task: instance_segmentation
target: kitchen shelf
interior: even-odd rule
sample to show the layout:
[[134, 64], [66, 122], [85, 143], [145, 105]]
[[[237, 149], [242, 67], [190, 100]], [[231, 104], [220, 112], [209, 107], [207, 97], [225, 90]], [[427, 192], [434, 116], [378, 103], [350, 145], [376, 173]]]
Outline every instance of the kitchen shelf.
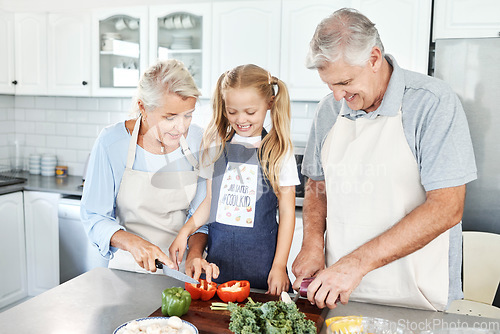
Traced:
[[111, 56], [119, 56], [126, 57], [130, 58], [139, 59], [139, 56], [135, 54], [131, 54], [124, 52], [106, 51], [100, 51], [100, 55]]

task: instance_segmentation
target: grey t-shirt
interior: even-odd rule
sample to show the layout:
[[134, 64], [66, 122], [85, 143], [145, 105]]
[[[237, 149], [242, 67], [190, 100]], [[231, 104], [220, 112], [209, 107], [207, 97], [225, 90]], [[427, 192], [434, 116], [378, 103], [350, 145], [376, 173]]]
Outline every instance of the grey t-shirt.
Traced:
[[[426, 191], [463, 185], [478, 178], [471, 139], [465, 113], [457, 96], [446, 83], [438, 79], [400, 68], [392, 56], [387, 54], [386, 58], [393, 67], [392, 75], [381, 105], [377, 110], [367, 113], [361, 110], [355, 111], [350, 109], [344, 100], [336, 101], [331, 93], [320, 101], [311, 129], [302, 164], [302, 174], [314, 180], [324, 180], [324, 174], [321, 162], [321, 150], [328, 134], [340, 114], [351, 119], [362, 117], [373, 119], [378, 115], [395, 116], [401, 106], [403, 129], [409, 146], [419, 166], [422, 185]], [[461, 223], [450, 230], [450, 245], [449, 260], [450, 272], [449, 301], [462, 298], [461, 281]]]

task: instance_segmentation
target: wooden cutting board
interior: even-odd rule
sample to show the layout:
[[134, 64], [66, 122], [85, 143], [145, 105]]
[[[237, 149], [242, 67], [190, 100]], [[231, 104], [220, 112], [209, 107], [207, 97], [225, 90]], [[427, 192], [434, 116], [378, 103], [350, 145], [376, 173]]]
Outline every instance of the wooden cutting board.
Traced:
[[[230, 311], [214, 311], [210, 309], [212, 302], [222, 302], [217, 296], [208, 301], [192, 300], [188, 313], [182, 316], [181, 319], [185, 320], [195, 325], [198, 329], [200, 334], [228, 334], [233, 333], [228, 329], [230, 321]], [[304, 313], [307, 319], [312, 320], [316, 325], [318, 334], [324, 324], [325, 318], [328, 312], [328, 308], [320, 309], [313, 305], [305, 298], [300, 298], [296, 303], [300, 311]], [[268, 295], [261, 293], [251, 292], [250, 297], [257, 302], [263, 302], [279, 300], [279, 296]], [[151, 317], [162, 317], [161, 307], [149, 316]]]

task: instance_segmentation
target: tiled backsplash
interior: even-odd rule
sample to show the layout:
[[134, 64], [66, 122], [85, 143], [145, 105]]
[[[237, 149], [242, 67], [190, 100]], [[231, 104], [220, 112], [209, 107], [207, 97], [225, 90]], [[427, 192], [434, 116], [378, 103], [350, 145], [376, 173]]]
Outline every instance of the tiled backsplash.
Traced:
[[[22, 96], [0, 95], [0, 169], [7, 169], [9, 165], [9, 149], [15, 139], [23, 145], [23, 153], [26, 162], [31, 153], [48, 153], [57, 155], [59, 165], [68, 165], [68, 171], [70, 175], [82, 176], [85, 162], [99, 133], [106, 126], [130, 118], [131, 98], [50, 97], [38, 96]], [[297, 142], [306, 142], [317, 103], [313, 102], [292, 102], [292, 139]], [[192, 122], [205, 126], [211, 116], [211, 105], [209, 100], [200, 100]]]

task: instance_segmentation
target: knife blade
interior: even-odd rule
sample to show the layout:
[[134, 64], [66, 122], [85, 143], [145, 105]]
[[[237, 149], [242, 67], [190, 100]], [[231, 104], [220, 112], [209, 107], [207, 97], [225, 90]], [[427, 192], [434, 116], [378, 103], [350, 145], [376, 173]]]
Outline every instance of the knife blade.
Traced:
[[198, 281], [179, 271], [170, 268], [163, 263], [158, 260], [155, 260], [155, 264], [158, 269], [162, 269], [165, 275], [184, 282], [194, 284], [200, 284], [199, 281]]

